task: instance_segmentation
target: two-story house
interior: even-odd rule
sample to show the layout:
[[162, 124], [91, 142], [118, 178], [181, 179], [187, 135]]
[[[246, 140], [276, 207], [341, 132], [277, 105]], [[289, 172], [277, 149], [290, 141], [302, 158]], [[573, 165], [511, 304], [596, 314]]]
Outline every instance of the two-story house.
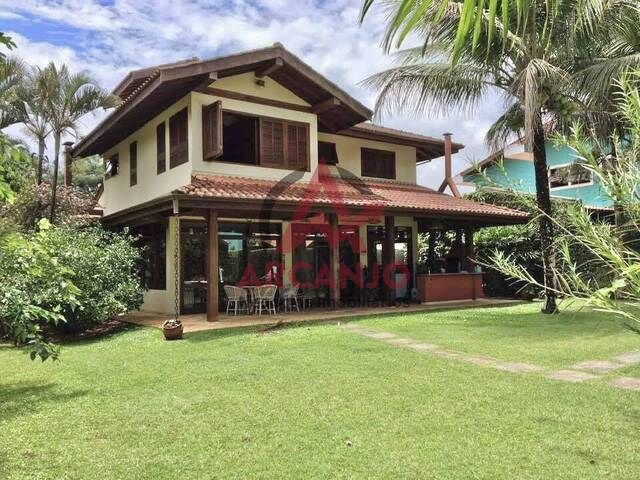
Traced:
[[[459, 183], [476, 186], [488, 186], [500, 188], [507, 188], [524, 193], [535, 194], [536, 190], [534, 169], [532, 152], [520, 141], [516, 141], [487, 157], [476, 165], [469, 167], [458, 174]], [[585, 207], [596, 211], [613, 209], [613, 203], [606, 193], [597, 179], [592, 178], [591, 172], [581, 166], [574, 151], [566, 146], [557, 146], [550, 142], [546, 143], [546, 154], [549, 173], [549, 184], [551, 196], [562, 199], [578, 200], [582, 202]]]
[[123, 103], [71, 150], [73, 158], [101, 154], [108, 167], [98, 201], [104, 210], [103, 223], [111, 227], [128, 227], [143, 237], [146, 255], [144, 310], [171, 313], [177, 303], [181, 312], [206, 312], [208, 320], [216, 320], [222, 299], [221, 285], [255, 283], [303, 284], [335, 303], [379, 290], [389, 299], [408, 295], [418, 283], [415, 273], [418, 233], [435, 228], [465, 229], [467, 241], [461, 264], [472, 275], [467, 259], [472, 256], [473, 230], [484, 225], [519, 223], [527, 220], [522, 212], [471, 202], [416, 185], [416, 165], [463, 148], [446, 136], [444, 140], [372, 125], [371, 111], [278, 44], [266, 48], [203, 61], [196, 59], [133, 71], [113, 90]]

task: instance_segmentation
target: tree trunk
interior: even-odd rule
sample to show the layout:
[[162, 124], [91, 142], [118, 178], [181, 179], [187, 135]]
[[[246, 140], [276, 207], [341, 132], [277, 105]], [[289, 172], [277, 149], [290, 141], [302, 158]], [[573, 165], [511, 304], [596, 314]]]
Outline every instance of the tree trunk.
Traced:
[[54, 161], [54, 167], [52, 183], [51, 187], [52, 189], [52, 196], [50, 218], [50, 222], [54, 224], [55, 217], [55, 213], [57, 194], [58, 177], [59, 165], [59, 158], [61, 135], [57, 132], [53, 134], [55, 139], [54, 144], [55, 144]]
[[533, 139], [533, 150], [536, 190], [537, 205], [542, 214], [539, 221], [539, 232], [543, 261], [545, 292], [545, 300], [542, 313], [550, 314], [557, 312], [554, 271], [556, 263], [556, 255], [554, 241], [554, 228], [551, 217], [552, 213], [545, 146], [545, 134], [542, 120], [539, 115], [534, 124]]
[[38, 163], [36, 175], [36, 183], [38, 186], [42, 183], [43, 175], [44, 162], [45, 142], [44, 138], [40, 138], [38, 141]]

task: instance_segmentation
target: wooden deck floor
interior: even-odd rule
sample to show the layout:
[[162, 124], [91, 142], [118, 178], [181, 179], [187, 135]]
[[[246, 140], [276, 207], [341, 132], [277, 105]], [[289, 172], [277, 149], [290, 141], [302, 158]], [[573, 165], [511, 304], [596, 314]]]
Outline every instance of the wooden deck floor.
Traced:
[[[336, 320], [366, 315], [390, 314], [407, 313], [442, 309], [447, 308], [467, 308], [518, 303], [518, 301], [501, 299], [485, 299], [469, 301], [436, 302], [405, 307], [359, 307], [339, 309], [308, 309], [300, 312], [280, 313], [273, 315], [220, 315], [219, 320], [215, 322], [207, 322], [204, 314], [183, 315], [181, 318], [185, 332], [191, 332], [275, 324], [279, 322], [288, 323], [295, 323], [311, 321], [321, 321]], [[120, 318], [123, 321], [140, 325], [161, 328], [161, 324], [172, 316], [170, 315], [147, 312], [132, 312]]]

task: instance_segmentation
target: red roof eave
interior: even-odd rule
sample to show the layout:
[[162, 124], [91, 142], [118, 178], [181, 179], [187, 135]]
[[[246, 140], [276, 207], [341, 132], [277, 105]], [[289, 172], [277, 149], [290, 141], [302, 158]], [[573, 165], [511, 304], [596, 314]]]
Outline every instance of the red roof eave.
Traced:
[[289, 206], [295, 209], [306, 202], [311, 206], [320, 207], [341, 207], [365, 209], [369, 208], [377, 212], [383, 211], [414, 216], [435, 216], [452, 215], [456, 218], [474, 219], [490, 221], [497, 224], [504, 223], [526, 223], [530, 218], [528, 214], [504, 207], [480, 203], [443, 194], [418, 185], [399, 183], [373, 181], [360, 179], [347, 181], [343, 179], [321, 177], [320, 182], [301, 182], [289, 183], [263, 179], [195, 174], [190, 184], [179, 189], [174, 193], [185, 199], [195, 199], [237, 202], [238, 200], [257, 205], [267, 200], [276, 202], [279, 206]]

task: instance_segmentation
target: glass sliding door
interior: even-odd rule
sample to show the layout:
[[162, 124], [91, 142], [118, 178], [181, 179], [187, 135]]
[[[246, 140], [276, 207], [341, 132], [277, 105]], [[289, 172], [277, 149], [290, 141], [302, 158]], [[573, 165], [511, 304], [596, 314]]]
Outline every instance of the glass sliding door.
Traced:
[[[220, 222], [218, 239], [219, 255], [219, 286], [220, 310], [224, 303], [224, 285], [247, 285], [269, 283], [279, 283], [282, 274], [281, 259], [281, 224], [264, 222], [249, 223], [245, 222]], [[206, 221], [181, 221], [181, 276], [182, 282], [181, 309], [182, 313], [206, 313], [207, 286], [208, 234]]]
[[341, 286], [340, 298], [345, 302], [353, 304], [360, 302], [362, 278], [362, 273], [360, 267], [360, 239], [358, 226], [340, 226], [340, 276]]
[[221, 222], [219, 225], [219, 254], [220, 280], [221, 284], [236, 285], [241, 281], [247, 261], [246, 257], [247, 237], [247, 225], [243, 223]]
[[181, 312], [186, 314], [193, 313], [206, 313], [207, 283], [207, 245], [208, 239], [206, 222], [188, 221], [180, 221], [181, 229], [181, 291]]
[[330, 261], [330, 250], [329, 239], [330, 227], [326, 224], [293, 224], [292, 228], [293, 244], [293, 276], [294, 282], [299, 284], [307, 292], [313, 292], [313, 296], [321, 302], [329, 299]]

